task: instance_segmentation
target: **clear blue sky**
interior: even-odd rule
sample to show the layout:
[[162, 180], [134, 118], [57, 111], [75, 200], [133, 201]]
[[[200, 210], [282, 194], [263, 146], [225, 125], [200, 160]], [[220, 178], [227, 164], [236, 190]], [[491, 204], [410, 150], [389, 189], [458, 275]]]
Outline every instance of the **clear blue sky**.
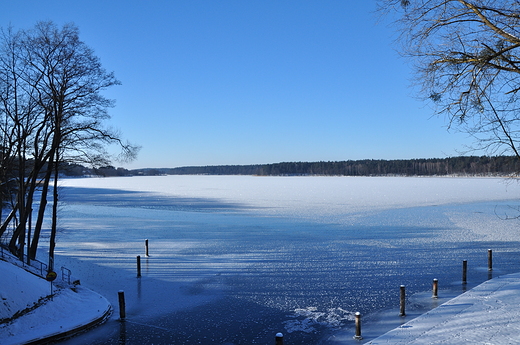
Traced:
[[18, 29], [31, 28], [37, 21], [52, 20], [60, 26], [71, 21], [79, 27], [81, 39], [93, 48], [107, 70], [113, 71], [122, 84], [107, 91], [105, 95], [116, 100], [116, 107], [110, 110], [112, 117], [110, 125], [119, 129], [125, 138], [143, 147], [137, 160], [131, 164], [114, 163], [128, 168], [267, 163], [286, 161], [335, 161], [353, 159], [400, 159], [457, 156], [470, 141], [464, 134], [447, 132], [443, 118], [432, 117], [432, 109], [415, 98], [415, 91], [410, 87], [412, 78], [411, 64], [396, 53], [395, 34], [388, 20], [381, 22], [376, 12], [376, 0], [141, 0], [73, 0], [24, 0], [4, 1], [0, 6], [0, 27], [11, 25]]

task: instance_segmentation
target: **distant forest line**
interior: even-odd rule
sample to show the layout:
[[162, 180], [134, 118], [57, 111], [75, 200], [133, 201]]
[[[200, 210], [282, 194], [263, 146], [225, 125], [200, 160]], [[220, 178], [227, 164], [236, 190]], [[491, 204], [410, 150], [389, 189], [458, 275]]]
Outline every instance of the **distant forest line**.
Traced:
[[434, 176], [457, 175], [498, 176], [517, 174], [520, 170], [520, 161], [514, 156], [460, 156], [459, 157], [420, 159], [386, 160], [378, 160], [368, 159], [362, 160], [306, 162], [286, 162], [267, 164], [241, 165], [193, 166], [183, 167], [155, 169], [157, 168], [128, 170], [122, 168], [106, 167], [97, 170], [96, 174], [104, 176], [145, 175], [149, 176], [154, 175], [247, 175], [270, 176], [306, 176], [311, 175], [334, 176], [386, 176], [390, 175], [409, 176]]

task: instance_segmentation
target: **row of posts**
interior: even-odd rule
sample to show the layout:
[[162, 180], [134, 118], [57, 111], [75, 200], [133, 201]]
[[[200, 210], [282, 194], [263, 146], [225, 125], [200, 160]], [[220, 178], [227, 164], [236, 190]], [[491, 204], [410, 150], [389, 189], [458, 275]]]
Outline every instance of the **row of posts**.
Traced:
[[[120, 320], [124, 320], [126, 317], [126, 308], [124, 292], [125, 291], [121, 290], [118, 293], [118, 297], [120, 316]], [[141, 258], [139, 255], [136, 257], [137, 261], [137, 277], [140, 278], [141, 276]], [[149, 241], [147, 238], [145, 241], [145, 256], [149, 258]]]
[[[405, 301], [406, 295], [405, 290], [405, 286], [401, 284], [400, 289], [400, 307], [399, 316], [406, 316], [405, 307]], [[361, 316], [358, 311], [355, 315], [355, 334], [354, 339], [359, 340], [363, 339], [361, 335]], [[462, 271], [462, 284], [467, 284], [467, 260], [463, 260]], [[433, 279], [432, 298], [437, 299], [438, 297], [438, 279]], [[493, 271], [492, 258], [492, 250], [488, 248], [488, 271]]]
[[[405, 290], [405, 285], [400, 285], [400, 307], [399, 316], [406, 317], [405, 306], [406, 293]], [[361, 314], [357, 311], [355, 314], [355, 334], [354, 339], [358, 340], [362, 340], [361, 329]], [[120, 290], [118, 293], [120, 315], [120, 319], [123, 320], [126, 318], [124, 291]], [[462, 271], [462, 283], [467, 285], [467, 260], [463, 260]], [[438, 279], [433, 279], [432, 298], [438, 299]], [[277, 333], [275, 337], [275, 345], [283, 345], [283, 333]], [[492, 250], [488, 248], [488, 271], [492, 271]], [[141, 278], [141, 266], [140, 257], [138, 254], [137, 259], [137, 277]], [[149, 258], [148, 238], [145, 241], [145, 256]]]

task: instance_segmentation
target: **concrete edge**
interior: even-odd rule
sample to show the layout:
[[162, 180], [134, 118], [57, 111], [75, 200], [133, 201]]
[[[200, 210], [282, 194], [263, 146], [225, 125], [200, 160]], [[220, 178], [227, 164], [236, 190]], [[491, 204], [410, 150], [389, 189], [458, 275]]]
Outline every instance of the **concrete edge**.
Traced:
[[56, 341], [61, 340], [72, 337], [77, 334], [81, 333], [89, 329], [97, 326], [107, 321], [111, 315], [113, 311], [111, 304], [107, 302], [107, 306], [103, 313], [98, 317], [84, 324], [82, 324], [72, 329], [67, 330], [62, 332], [58, 332], [31, 340], [23, 343], [25, 345], [35, 345], [46, 344], [52, 341]]

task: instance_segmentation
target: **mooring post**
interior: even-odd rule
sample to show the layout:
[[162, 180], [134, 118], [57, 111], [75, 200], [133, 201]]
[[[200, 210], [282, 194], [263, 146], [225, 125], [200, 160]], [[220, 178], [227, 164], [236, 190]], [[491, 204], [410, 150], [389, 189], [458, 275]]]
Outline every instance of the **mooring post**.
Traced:
[[360, 312], [356, 312], [355, 315], [355, 334], [354, 339], [358, 340], [362, 340], [363, 339], [361, 333], [361, 316]]
[[138, 254], [137, 259], [137, 276], [138, 278], [141, 277], [141, 258]]
[[275, 344], [278, 345], [283, 345], [284, 341], [283, 340], [283, 334], [281, 333], [277, 333], [275, 337]]
[[463, 260], [463, 266], [462, 279], [462, 283], [465, 284], [467, 283], [467, 260]]
[[492, 249], [488, 249], [488, 271], [492, 271]]
[[433, 279], [433, 289], [432, 298], [438, 298], [438, 279]]
[[149, 252], [148, 239], [145, 239], [145, 256], [148, 257], [149, 257]]
[[120, 319], [123, 320], [126, 318], [125, 302], [124, 291], [122, 290], [121, 289], [118, 293], [119, 307], [120, 315]]
[[400, 311], [399, 316], [406, 316], [405, 309], [405, 287], [406, 286], [402, 285], [400, 287]]

